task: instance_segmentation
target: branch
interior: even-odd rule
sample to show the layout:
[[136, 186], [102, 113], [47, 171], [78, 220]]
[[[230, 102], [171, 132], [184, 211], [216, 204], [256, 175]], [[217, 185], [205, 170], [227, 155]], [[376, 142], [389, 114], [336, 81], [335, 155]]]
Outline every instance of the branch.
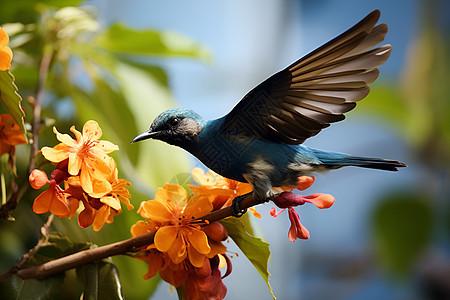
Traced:
[[39, 78], [38, 85], [36, 93], [35, 101], [33, 101], [33, 107], [34, 105], [33, 113], [32, 136], [32, 140], [28, 173], [29, 175], [35, 167], [35, 158], [38, 152], [39, 131], [40, 127], [41, 111], [42, 98], [44, 90], [44, 86], [46, 81], [51, 61], [53, 57], [53, 51], [49, 51], [43, 55], [40, 65], [39, 72]]
[[[92, 249], [82, 251], [57, 259], [48, 262], [38, 266], [35, 266], [23, 269], [19, 269], [14, 272], [5, 274], [0, 277], [3, 280], [9, 278], [12, 274], [22, 279], [41, 279], [74, 268], [112, 256], [126, 253], [139, 251], [140, 247], [154, 243], [154, 238], [155, 232], [151, 232], [143, 235]], [[232, 216], [231, 207], [227, 207], [214, 211], [207, 215], [198, 220], [208, 223], [211, 223]], [[255, 200], [253, 196], [249, 196], [240, 202], [240, 206], [242, 210], [261, 203], [263, 202]]]

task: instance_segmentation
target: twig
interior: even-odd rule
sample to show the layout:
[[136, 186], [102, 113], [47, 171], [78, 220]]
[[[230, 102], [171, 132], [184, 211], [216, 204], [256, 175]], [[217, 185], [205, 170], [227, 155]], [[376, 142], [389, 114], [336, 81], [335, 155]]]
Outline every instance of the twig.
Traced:
[[39, 131], [40, 127], [41, 111], [42, 98], [44, 90], [44, 86], [46, 81], [51, 61], [53, 57], [53, 51], [49, 51], [43, 55], [40, 65], [39, 72], [39, 78], [34, 105], [33, 114], [32, 137], [32, 142], [31, 146], [30, 159], [29, 163], [28, 174], [35, 168], [35, 158], [38, 152]]
[[21, 257], [17, 264], [8, 271], [7, 273], [0, 276], [0, 280], [4, 280], [8, 278], [13, 274], [20, 270], [22, 267], [31, 256], [35, 253], [48, 241], [49, 229], [54, 218], [54, 214], [51, 214], [48, 218], [45, 224], [41, 227], [40, 232], [41, 232], [41, 236], [36, 245]]
[[[154, 238], [155, 232], [151, 232], [143, 235], [92, 249], [82, 251], [57, 259], [48, 262], [41, 265], [17, 270], [14, 272], [0, 276], [0, 279], [6, 279], [12, 275], [15, 275], [22, 279], [41, 279], [74, 268], [115, 255], [124, 254], [128, 252], [136, 252], [143, 246], [151, 244], [154, 242]], [[226, 207], [211, 213], [199, 219], [200, 220], [206, 222], [214, 222], [232, 216], [231, 207]], [[240, 201], [240, 208], [244, 209], [261, 203], [261, 201], [255, 200], [252, 195]]]

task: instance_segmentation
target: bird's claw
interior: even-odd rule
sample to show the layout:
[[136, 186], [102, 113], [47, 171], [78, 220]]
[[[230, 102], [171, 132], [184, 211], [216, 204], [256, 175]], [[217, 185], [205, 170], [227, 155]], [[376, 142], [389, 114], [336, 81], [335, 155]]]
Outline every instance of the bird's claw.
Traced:
[[246, 194], [247, 195], [243, 195], [235, 197], [232, 201], [231, 210], [233, 216], [236, 217], [240, 217], [246, 213], [247, 209], [248, 208], [242, 209], [240, 207], [239, 202], [245, 198], [249, 196]]

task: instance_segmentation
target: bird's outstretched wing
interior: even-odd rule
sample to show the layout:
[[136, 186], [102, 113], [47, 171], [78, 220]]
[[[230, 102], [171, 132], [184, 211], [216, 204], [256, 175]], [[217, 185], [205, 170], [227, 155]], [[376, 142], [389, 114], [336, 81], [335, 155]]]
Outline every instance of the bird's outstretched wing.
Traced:
[[368, 85], [374, 81], [379, 74], [378, 67], [388, 59], [391, 51], [391, 45], [385, 45], [373, 48], [383, 41], [387, 31], [387, 25], [383, 23], [375, 26], [381, 13], [376, 9], [354, 26], [342, 34], [295, 62], [285, 69], [275, 74], [250, 91], [232, 110], [225, 118], [222, 129], [224, 133], [241, 134], [256, 138], [291, 144], [299, 144], [308, 138], [317, 134], [331, 123], [343, 120], [346, 116], [342, 115], [356, 107], [356, 102], [366, 97], [370, 90]]

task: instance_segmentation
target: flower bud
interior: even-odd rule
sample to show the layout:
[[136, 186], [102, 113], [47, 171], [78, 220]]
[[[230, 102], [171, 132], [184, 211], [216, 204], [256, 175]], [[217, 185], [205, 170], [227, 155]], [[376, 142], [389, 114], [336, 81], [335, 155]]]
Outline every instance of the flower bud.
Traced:
[[208, 237], [217, 242], [222, 241], [228, 238], [228, 234], [226, 228], [219, 222], [214, 222], [210, 224], [203, 227], [202, 229], [208, 236]]
[[31, 186], [35, 189], [39, 189], [49, 182], [48, 178], [45, 172], [41, 170], [37, 169], [34, 169], [31, 173], [29, 177], [29, 181]]

